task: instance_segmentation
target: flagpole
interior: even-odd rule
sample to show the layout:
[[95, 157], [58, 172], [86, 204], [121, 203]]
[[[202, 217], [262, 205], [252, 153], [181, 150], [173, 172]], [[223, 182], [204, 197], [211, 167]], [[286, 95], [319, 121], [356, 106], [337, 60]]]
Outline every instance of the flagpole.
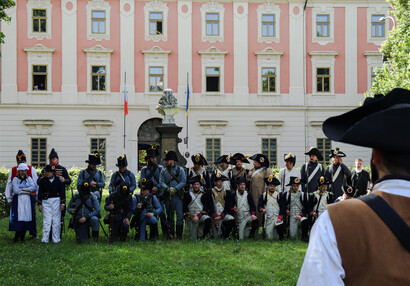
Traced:
[[126, 135], [126, 116], [125, 112], [126, 96], [127, 96], [126, 93], [126, 73], [125, 71], [124, 80], [124, 109], [123, 113], [124, 119], [124, 123], [123, 140], [123, 147], [125, 151]]
[[187, 93], [187, 108], [186, 125], [186, 146], [188, 150], [188, 142], [189, 126], [189, 73], [187, 73], [187, 88], [188, 86]]

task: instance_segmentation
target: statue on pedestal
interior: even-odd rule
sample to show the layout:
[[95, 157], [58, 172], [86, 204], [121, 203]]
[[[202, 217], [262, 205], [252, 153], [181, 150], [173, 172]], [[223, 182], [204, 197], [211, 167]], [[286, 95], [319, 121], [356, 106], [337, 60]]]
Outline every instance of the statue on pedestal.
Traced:
[[157, 109], [160, 114], [164, 116], [164, 118], [162, 124], [171, 125], [175, 125], [175, 121], [173, 117], [174, 115], [178, 113], [179, 109], [179, 108], [176, 97], [173, 94], [173, 93], [172, 89], [165, 89], [163, 94], [159, 101], [159, 104], [156, 109]]

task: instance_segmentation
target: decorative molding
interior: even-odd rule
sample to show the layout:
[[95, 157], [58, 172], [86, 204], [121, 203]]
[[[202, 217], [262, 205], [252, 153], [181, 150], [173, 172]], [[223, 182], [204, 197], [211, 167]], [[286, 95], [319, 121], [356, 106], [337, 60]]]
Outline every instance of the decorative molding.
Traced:
[[[88, 3], [86, 7], [87, 13], [87, 40], [89, 40], [93, 39], [97, 41], [106, 40], [110, 40], [110, 9], [111, 11], [110, 3], [103, 0], [90, 0], [92, 1], [88, 1]], [[92, 33], [92, 11], [94, 10], [104, 10], [105, 12], [105, 33], [103, 34], [96, 34]]]
[[178, 15], [182, 17], [183, 18], [187, 18], [191, 16], [192, 14], [192, 2], [190, 1], [178, 1], [178, 6], [180, 7], [178, 10]]
[[109, 130], [112, 125], [113, 125], [113, 121], [109, 120], [83, 120], [83, 125], [87, 127], [87, 135], [108, 135], [110, 134]]
[[338, 55], [338, 52], [334, 51], [313, 51], [309, 52], [309, 55], [312, 56], [317, 56], [330, 57], [334, 57]]
[[51, 54], [56, 50], [52, 48], [48, 48], [41, 44], [37, 44], [31, 48], [25, 48], [24, 51], [28, 53], [27, 54], [31, 55], [33, 54], [38, 55], [42, 54], [43, 55], [49, 55]]
[[[52, 7], [51, 0], [28, 0], [27, 4], [26, 5], [27, 9], [27, 13], [28, 37], [30, 39], [35, 38], [36, 40], [51, 39], [52, 31], [52, 27], [51, 23], [52, 17], [51, 18], [52, 12]], [[32, 27], [33, 22], [32, 20], [33, 14], [32, 16], [33, 9], [45, 9], [46, 11], [46, 32], [33, 32], [33, 25]]]
[[[145, 40], [148, 41], [152, 40], [153, 42], [166, 41], [167, 41], [168, 16], [168, 12], [169, 8], [167, 7], [167, 3], [159, 0], [155, 0], [147, 2], [146, 2], [144, 7], [145, 27]], [[151, 12], [162, 12], [163, 16], [162, 33], [161, 35], [151, 35], [149, 32], [150, 27], [149, 26], [149, 19], [150, 21], [149, 13]]]
[[[37, 94], [49, 94], [52, 89], [52, 55], [56, 49], [48, 48], [41, 44], [38, 44], [31, 48], [25, 48], [24, 50], [27, 54], [27, 59], [28, 65], [27, 63], [28, 73], [28, 93]], [[35, 91], [32, 90], [33, 86], [32, 67], [34, 65], [47, 65], [47, 90], [43, 90]]]
[[[283, 52], [275, 51], [272, 47], [268, 47], [263, 50], [254, 52], [257, 56], [258, 72], [258, 94], [263, 95], [275, 95], [280, 94], [280, 71], [281, 57], [283, 54]], [[262, 92], [262, 68], [275, 68], [275, 77], [276, 75], [275, 84], [275, 92]]]
[[222, 120], [198, 120], [198, 124], [201, 128], [201, 134], [204, 135], [223, 135], [225, 132], [225, 128], [228, 124], [228, 121]]
[[[204, 42], [208, 41], [211, 43], [216, 43], [217, 41], [222, 42], [224, 41], [224, 15], [225, 9], [223, 4], [211, 0], [211, 1], [201, 5], [201, 15], [202, 37], [202, 42]], [[206, 13], [219, 13], [219, 35], [217, 36], [207, 36], [206, 33]]]
[[[71, 16], [77, 12], [77, 0], [62, 0], [61, 7], [62, 12], [66, 14]], [[71, 6], [71, 9], [67, 8]]]
[[[280, 12], [281, 14], [280, 6], [275, 4], [271, 2], [266, 1], [264, 4], [260, 4], [257, 9], [258, 31], [258, 41], [259, 43], [266, 42], [264, 43], [270, 44], [273, 42], [279, 43], [280, 41]], [[274, 14], [275, 16], [275, 36], [273, 37], [266, 37], [262, 36], [262, 15], [264, 14]]]
[[140, 51], [144, 54], [145, 68], [145, 93], [148, 94], [159, 95], [163, 92], [153, 92], [149, 90], [150, 83], [149, 82], [149, 66], [159, 66], [163, 67], [164, 78], [163, 79], [164, 83], [163, 90], [165, 90], [168, 86], [168, 57], [171, 52], [170, 50], [165, 50], [157, 46], [155, 46], [150, 49]]
[[274, 56], [280, 56], [284, 54], [283, 52], [276, 51], [272, 48], [270, 47], [268, 47], [261, 51], [257, 51], [253, 53], [258, 56], [269, 56], [267, 57]]
[[[86, 48], [82, 50], [87, 54], [87, 92], [91, 94], [105, 94], [110, 93], [110, 68], [111, 54], [115, 51], [112, 49], [105, 48], [101, 45], [97, 45], [91, 48]], [[106, 77], [105, 81], [106, 87], [105, 91], [91, 91], [91, 65], [106, 66]]]
[[219, 49], [214, 46], [213, 46], [205, 50], [201, 50], [197, 52], [202, 56], [217, 56], [224, 55], [228, 54], [228, 51], [219, 50]]
[[[206, 50], [198, 51], [201, 56], [202, 74], [202, 94], [208, 94], [219, 95], [224, 94], [224, 71], [225, 55], [229, 52], [220, 50], [213, 46]], [[206, 67], [219, 67], [220, 71], [220, 92], [206, 92]]]
[[[335, 57], [339, 54], [334, 51], [313, 51], [308, 53], [311, 57], [312, 65], [312, 94], [327, 95], [334, 94], [334, 83], [336, 79], [335, 70], [334, 65], [335, 67]], [[317, 68], [330, 68], [330, 92], [322, 92], [318, 93], [316, 89], [316, 76]]]
[[233, 12], [235, 17], [241, 20], [247, 18], [248, 14], [248, 6], [247, 2], [234, 2], [234, 8], [233, 6], [234, 11]]
[[160, 46], [155, 46], [150, 49], [145, 50], [141, 50], [141, 51], [145, 56], [145, 54], [154, 55], [162, 55], [166, 54], [167, 55], [171, 53], [171, 50], [165, 50], [159, 47]]
[[[135, 7], [135, 1], [131, 0], [121, 0], [120, 3], [120, 13], [125, 16], [128, 17], [134, 15]], [[129, 8], [129, 10], [127, 12], [126, 10], [128, 6]]]
[[257, 135], [279, 135], [281, 132], [282, 126], [283, 128], [284, 121], [272, 120], [270, 121], [264, 120], [260, 121], [255, 121], [255, 125], [258, 129]]
[[54, 120], [23, 120], [23, 124], [28, 127], [27, 134], [28, 135], [51, 135], [51, 128], [54, 124]]
[[[312, 8], [312, 42], [317, 43], [321, 45], [326, 45], [330, 43], [334, 43], [334, 23], [335, 19], [334, 12], [334, 8], [332, 7], [327, 7], [324, 5], [320, 5], [320, 7], [316, 7]], [[318, 13], [319, 15], [324, 14], [329, 15], [329, 37], [318, 37], [317, 34], [317, 22], [316, 22]]]

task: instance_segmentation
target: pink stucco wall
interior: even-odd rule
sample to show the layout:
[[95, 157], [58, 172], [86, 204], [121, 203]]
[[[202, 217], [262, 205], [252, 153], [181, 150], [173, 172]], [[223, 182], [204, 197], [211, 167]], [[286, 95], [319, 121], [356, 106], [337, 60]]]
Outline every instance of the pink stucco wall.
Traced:
[[77, 73], [78, 91], [83, 92], [87, 91], [87, 65], [86, 54], [84, 51], [85, 48], [91, 48], [97, 45], [101, 45], [105, 48], [113, 49], [115, 51], [111, 54], [110, 73], [110, 88], [112, 92], [120, 92], [120, 10], [119, 1], [109, 1], [111, 6], [110, 19], [110, 39], [101, 41], [87, 40], [87, 18], [86, 9], [87, 1], [78, 1], [77, 4]]
[[312, 9], [307, 7], [306, 16], [307, 23], [306, 28], [306, 36], [307, 42], [306, 46], [307, 50], [306, 60], [307, 68], [306, 72], [307, 74], [306, 85], [307, 89], [307, 93], [312, 93], [312, 76], [313, 74], [311, 57], [308, 52], [315, 51], [335, 51], [338, 53], [335, 59], [334, 75], [331, 75], [331, 78], [334, 82], [334, 89], [336, 94], [345, 93], [345, 8], [336, 7], [334, 10], [334, 43], [330, 43], [325, 45], [321, 45], [317, 43], [312, 43]]
[[23, 50], [26, 48], [31, 48], [37, 44], [41, 44], [48, 48], [52, 48], [56, 50], [53, 54], [52, 69], [52, 92], [61, 92], [62, 73], [61, 66], [62, 62], [61, 45], [61, 31], [62, 27], [61, 20], [61, 1], [55, 0], [51, 0], [52, 8], [51, 18], [52, 24], [51, 33], [51, 39], [38, 40], [34, 38], [32, 39], [28, 39], [28, 19], [32, 20], [27, 13], [26, 1], [16, 1], [17, 15], [18, 22], [17, 25], [17, 87], [18, 91], [31, 91], [31, 87], [28, 87], [28, 70], [27, 53]]
[[278, 43], [274, 42], [270, 44], [262, 43], [258, 43], [258, 24], [257, 9], [260, 4], [258, 3], [250, 3], [248, 6], [248, 62], [249, 93], [258, 93], [258, 71], [256, 51], [261, 51], [268, 47], [272, 47], [276, 51], [282, 52], [280, 68], [280, 90], [282, 94], [289, 93], [289, 63], [290, 65], [289, 56], [289, 4], [279, 4], [281, 10], [279, 28], [280, 41]]

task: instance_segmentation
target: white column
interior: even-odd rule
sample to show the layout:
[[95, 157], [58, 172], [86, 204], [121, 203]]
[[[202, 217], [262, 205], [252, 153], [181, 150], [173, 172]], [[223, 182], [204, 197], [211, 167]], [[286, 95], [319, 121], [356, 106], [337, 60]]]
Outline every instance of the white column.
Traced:
[[126, 72], [126, 85], [128, 96], [128, 104], [135, 104], [134, 100], [135, 96], [134, 71], [134, 11], [135, 5], [134, 1], [130, 0], [121, 0], [120, 3], [120, 31], [121, 51], [120, 58], [121, 70], [120, 68], [121, 76], [121, 93], [124, 89], [124, 77]]
[[62, 101], [67, 104], [73, 104], [77, 103], [77, 32], [77, 0], [63, 0], [61, 4], [62, 14], [62, 31], [54, 31], [55, 35], [60, 32], [62, 36], [62, 84], [61, 89], [62, 97]]
[[18, 103], [17, 94], [17, 30], [16, 7], [14, 7], [6, 10], [6, 14], [11, 17], [11, 22], [1, 22], [1, 29], [5, 36], [5, 42], [2, 46], [1, 51], [1, 94], [0, 103]]
[[357, 7], [353, 5], [347, 5], [345, 8], [345, 93], [350, 96], [357, 95], [358, 91], [357, 90]]
[[[178, 100], [182, 106], [186, 103], [186, 94], [185, 94], [187, 86], [187, 74], [189, 74], [189, 78], [188, 80], [190, 88], [190, 92], [192, 92], [192, 1], [178, 1]], [[200, 21], [200, 18], [195, 20]]]
[[239, 96], [249, 98], [248, 75], [248, 2], [233, 2], [234, 24], [234, 72], [234, 94], [235, 98]]
[[303, 71], [304, 53], [304, 42], [303, 44], [304, 33], [303, 3], [289, 3], [289, 15], [290, 13], [289, 22], [289, 38], [290, 44], [289, 52], [290, 66], [289, 70], [290, 84], [289, 94], [290, 92], [289, 100], [289, 104], [302, 105], [304, 104], [304, 77], [306, 76], [306, 72]]

